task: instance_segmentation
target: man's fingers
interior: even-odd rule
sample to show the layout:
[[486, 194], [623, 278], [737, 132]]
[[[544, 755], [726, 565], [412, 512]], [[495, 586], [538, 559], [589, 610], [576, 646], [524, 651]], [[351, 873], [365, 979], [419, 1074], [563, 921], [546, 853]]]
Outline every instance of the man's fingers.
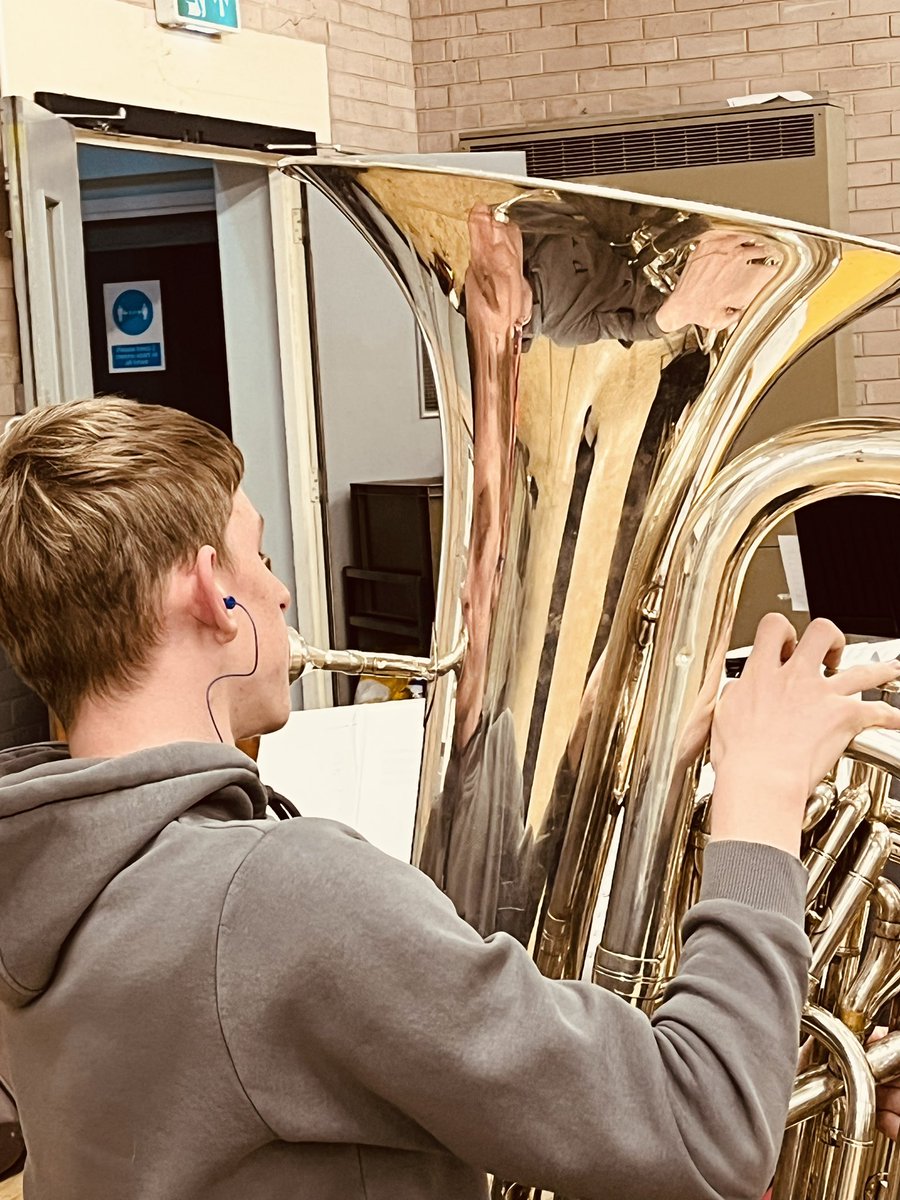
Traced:
[[896, 1141], [900, 1132], [900, 1087], [888, 1085], [881, 1085], [876, 1088], [876, 1122], [879, 1129], [889, 1137]]
[[883, 1111], [879, 1110], [876, 1115], [876, 1125], [879, 1130], [892, 1140], [897, 1141], [900, 1134], [900, 1116], [892, 1111]]
[[502, 258], [510, 258], [514, 261], [519, 261], [522, 257], [522, 233], [520, 228], [515, 222], [503, 223], [496, 221], [492, 210], [483, 204], [475, 204], [468, 214], [468, 227], [471, 251], [471, 265], [477, 269], [480, 265], [488, 265]]
[[823, 664], [834, 669], [839, 666], [840, 658], [846, 643], [844, 635], [833, 622], [823, 618], [814, 619], [804, 632], [792, 656], [792, 662], [802, 665], [818, 667]]
[[759, 623], [754, 640], [753, 647], [744, 668], [745, 672], [752, 672], [758, 666], [769, 667], [776, 666], [790, 658], [797, 643], [796, 631], [786, 617], [778, 613], [768, 613]]
[[883, 663], [872, 663], [855, 666], [839, 672], [832, 676], [831, 688], [839, 694], [847, 695], [883, 687], [887, 683], [900, 678], [900, 663], [895, 660]]
[[872, 727], [887, 729], [900, 730], [900, 710], [884, 702], [873, 702], [859, 701], [859, 719], [857, 723], [858, 732]]

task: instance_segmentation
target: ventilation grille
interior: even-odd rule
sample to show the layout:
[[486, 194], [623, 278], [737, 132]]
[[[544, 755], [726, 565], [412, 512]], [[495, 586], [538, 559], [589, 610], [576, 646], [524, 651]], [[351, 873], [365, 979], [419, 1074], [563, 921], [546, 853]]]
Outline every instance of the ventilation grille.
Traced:
[[418, 349], [420, 369], [420, 410], [423, 417], [439, 416], [439, 408], [437, 387], [427, 349], [420, 332], [418, 338]]
[[528, 175], [557, 179], [651, 171], [813, 156], [815, 152], [814, 113], [798, 113], [779, 117], [631, 130], [575, 136], [475, 145], [469, 148], [474, 152], [487, 152], [499, 149], [525, 151]]

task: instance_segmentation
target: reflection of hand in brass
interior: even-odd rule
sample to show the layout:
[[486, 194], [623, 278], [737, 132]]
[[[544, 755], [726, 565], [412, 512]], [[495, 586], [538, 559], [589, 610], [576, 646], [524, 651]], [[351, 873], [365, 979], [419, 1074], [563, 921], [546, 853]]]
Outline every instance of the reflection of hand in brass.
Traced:
[[472, 362], [473, 442], [473, 493], [472, 538], [462, 595], [463, 615], [468, 635], [468, 646], [457, 689], [455, 742], [460, 747], [467, 745], [479, 723], [483, 704], [491, 628], [497, 602], [509, 520], [509, 494], [515, 436], [516, 375], [519, 342], [509, 336], [528, 320], [532, 305], [531, 291], [523, 275], [522, 233], [514, 223], [499, 223], [485, 204], [475, 204], [469, 214], [470, 262], [465, 281], [465, 308]]
[[540, 890], [532, 888], [532, 837], [525, 824], [523, 781], [511, 711], [495, 698], [486, 699], [488, 663], [500, 597], [509, 528], [515, 458], [518, 362], [521, 351], [521, 330], [532, 311], [531, 291], [523, 276], [523, 244], [518, 225], [497, 221], [489, 207], [477, 203], [469, 213], [470, 263], [465, 279], [465, 313], [471, 370], [472, 427], [472, 498], [471, 533], [460, 599], [467, 636], [466, 653], [457, 682], [452, 757], [439, 801], [430, 814], [419, 864], [452, 899], [459, 913], [484, 935], [503, 930], [527, 943]]
[[701, 235], [687, 262], [674, 290], [657, 311], [656, 320], [662, 332], [673, 332], [693, 324], [714, 332], [734, 326], [761, 290], [779, 271], [783, 262], [783, 252], [776, 245], [740, 232], [713, 230]]
[[470, 262], [465, 281], [466, 316], [469, 326], [483, 331], [503, 335], [523, 326], [530, 318], [532, 309], [532, 294], [523, 272], [523, 246], [521, 230], [514, 222], [502, 223], [494, 219], [492, 211], [485, 204], [476, 204], [469, 213]]
[[703, 749], [709, 737], [715, 708], [721, 685], [730, 630], [725, 630], [711, 653], [701, 687], [690, 713], [679, 744], [678, 753], [679, 769], [685, 769], [694, 762]]

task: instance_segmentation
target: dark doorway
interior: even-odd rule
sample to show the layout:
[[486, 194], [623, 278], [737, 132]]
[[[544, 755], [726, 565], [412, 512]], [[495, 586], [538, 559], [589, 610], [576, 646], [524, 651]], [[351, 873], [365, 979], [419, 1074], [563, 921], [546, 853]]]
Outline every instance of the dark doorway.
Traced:
[[[168, 405], [200, 418], [232, 435], [222, 294], [215, 212], [85, 222], [85, 258], [94, 391], [104, 394], [123, 394], [148, 403]], [[109, 366], [104, 285], [149, 280], [159, 281], [165, 351], [165, 369], [112, 372]]]
[[896, 497], [872, 495], [848, 495], [825, 499], [797, 510], [795, 517], [811, 618], [824, 617], [830, 619], [845, 633], [867, 639], [900, 638], [900, 571], [892, 554], [884, 554], [884, 547], [894, 544], [892, 529], [900, 526], [900, 502]]

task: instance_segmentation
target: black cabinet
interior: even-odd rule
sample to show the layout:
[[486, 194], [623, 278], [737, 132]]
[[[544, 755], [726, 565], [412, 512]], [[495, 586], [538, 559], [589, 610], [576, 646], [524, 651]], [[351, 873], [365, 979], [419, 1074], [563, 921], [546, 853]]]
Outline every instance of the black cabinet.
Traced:
[[355, 563], [342, 571], [349, 646], [356, 649], [427, 655], [430, 651], [440, 553], [442, 518], [442, 482], [439, 478], [356, 483], [350, 484]]

